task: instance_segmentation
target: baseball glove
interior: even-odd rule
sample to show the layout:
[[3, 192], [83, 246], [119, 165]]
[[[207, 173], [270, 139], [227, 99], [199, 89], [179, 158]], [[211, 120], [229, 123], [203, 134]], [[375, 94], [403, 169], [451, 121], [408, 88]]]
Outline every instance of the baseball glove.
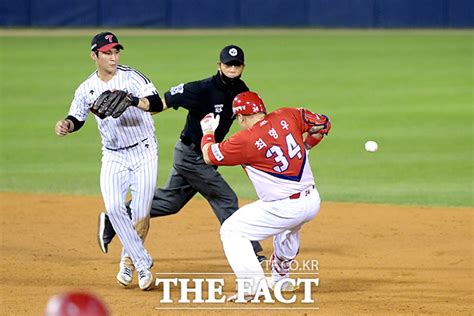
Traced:
[[107, 90], [102, 93], [97, 99], [89, 108], [89, 110], [103, 120], [106, 117], [111, 116], [114, 118], [118, 118], [132, 103], [133, 99], [131, 95], [121, 90], [117, 90], [113, 91]]
[[106, 103], [108, 99], [108, 98], [112, 92], [110, 90], [106, 90], [98, 97], [94, 103], [90, 104], [89, 108], [90, 112], [91, 112], [100, 118], [103, 119], [105, 118]]

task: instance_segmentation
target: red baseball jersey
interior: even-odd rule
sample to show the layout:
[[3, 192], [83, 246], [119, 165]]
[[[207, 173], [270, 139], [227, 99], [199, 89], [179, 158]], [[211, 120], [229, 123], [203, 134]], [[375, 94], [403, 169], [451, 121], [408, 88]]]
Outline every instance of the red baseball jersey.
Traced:
[[267, 115], [248, 130], [242, 130], [223, 142], [211, 145], [208, 150], [209, 158], [214, 165], [242, 165], [253, 184], [260, 199], [264, 201], [272, 201], [286, 198], [295, 193], [300, 192], [314, 184], [314, 180], [307, 155], [303, 140], [303, 134], [309, 130], [313, 125], [305, 120], [307, 114], [315, 115], [309, 110], [300, 108], [282, 108]]

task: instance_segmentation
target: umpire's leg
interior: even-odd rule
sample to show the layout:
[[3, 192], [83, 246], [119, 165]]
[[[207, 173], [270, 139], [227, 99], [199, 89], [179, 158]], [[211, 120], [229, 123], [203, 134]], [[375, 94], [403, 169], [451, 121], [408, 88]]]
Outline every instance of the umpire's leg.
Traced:
[[155, 192], [151, 207], [150, 214], [151, 218], [170, 215], [178, 213], [189, 201], [197, 192], [186, 180], [183, 176], [178, 173], [174, 167], [173, 167], [170, 173], [166, 186], [163, 188], [158, 188]]
[[[178, 173], [187, 180], [190, 185], [207, 199], [210, 204], [213, 211], [221, 224], [238, 209], [238, 200], [235, 193], [216, 169], [215, 167], [206, 164], [203, 159], [201, 154], [192, 149], [192, 147], [182, 145], [179, 151], [175, 151], [175, 155], [182, 155], [179, 160], [180, 164], [176, 163], [175, 167]], [[260, 243], [256, 241], [252, 241], [252, 245], [255, 253], [262, 251]]]
[[[173, 167], [170, 173], [167, 184], [164, 188], [157, 188], [155, 191], [151, 206], [150, 213], [151, 218], [170, 215], [178, 213], [189, 201], [197, 192], [186, 180], [186, 179], [179, 174]], [[128, 215], [131, 217], [130, 205], [133, 200], [129, 200], [126, 204]]]
[[[166, 184], [164, 188], [157, 188], [154, 195], [151, 207], [150, 214], [151, 218], [170, 215], [178, 213], [189, 201], [197, 192], [179, 172], [179, 167], [175, 166], [181, 166], [183, 157], [182, 152], [182, 144], [179, 140], [174, 147], [173, 166], [171, 170]], [[127, 210], [129, 210], [130, 201], [127, 204]]]

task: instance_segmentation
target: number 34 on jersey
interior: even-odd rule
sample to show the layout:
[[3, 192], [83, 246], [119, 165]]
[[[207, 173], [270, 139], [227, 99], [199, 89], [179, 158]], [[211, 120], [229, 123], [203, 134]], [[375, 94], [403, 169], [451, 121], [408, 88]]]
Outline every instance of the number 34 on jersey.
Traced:
[[219, 145], [215, 144], [212, 149], [214, 157], [218, 158], [217, 164], [222, 165], [230, 165], [241, 164], [245, 167], [250, 166], [264, 172], [279, 177], [289, 178], [299, 177], [306, 162], [306, 149], [305, 149], [302, 135], [310, 128], [302, 119], [302, 114], [298, 109], [284, 108], [268, 114], [262, 121], [257, 123], [250, 129], [241, 131]]
[[[265, 158], [269, 161], [265, 164], [267, 168], [271, 165], [272, 171], [279, 173], [283, 173], [288, 170], [293, 159], [294, 158], [300, 160], [299, 163], [295, 161], [293, 164], [297, 165], [301, 168], [301, 159], [303, 158], [303, 154], [301, 150], [302, 146], [299, 145], [292, 133], [287, 132], [283, 138], [285, 142], [279, 141], [276, 142], [272, 141], [272, 145], [269, 147], [261, 137], [255, 143], [257, 150], [265, 149]], [[280, 136], [278, 132], [273, 128], [268, 129], [268, 135], [275, 140], [279, 140]], [[280, 123], [283, 129], [289, 130], [289, 124], [283, 119]]]

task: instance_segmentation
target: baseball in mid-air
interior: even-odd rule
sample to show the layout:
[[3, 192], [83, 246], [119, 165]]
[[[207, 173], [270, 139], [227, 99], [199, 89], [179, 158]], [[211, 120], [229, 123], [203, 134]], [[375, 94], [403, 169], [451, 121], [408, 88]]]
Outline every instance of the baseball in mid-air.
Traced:
[[376, 152], [378, 148], [378, 144], [374, 141], [370, 140], [365, 143], [365, 150], [368, 152]]

